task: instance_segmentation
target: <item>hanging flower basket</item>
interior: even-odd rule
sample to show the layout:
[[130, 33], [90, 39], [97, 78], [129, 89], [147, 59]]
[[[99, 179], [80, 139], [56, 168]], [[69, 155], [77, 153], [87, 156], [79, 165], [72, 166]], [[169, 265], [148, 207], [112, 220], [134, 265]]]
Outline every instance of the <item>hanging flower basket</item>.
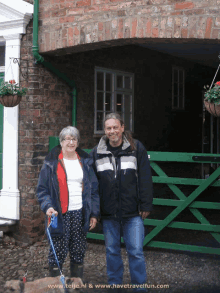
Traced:
[[220, 117], [220, 81], [216, 82], [213, 88], [208, 86], [205, 86], [206, 91], [204, 95], [205, 96], [204, 103], [206, 110], [212, 115], [216, 117]]
[[20, 102], [22, 98], [22, 96], [16, 95], [6, 95], [4, 96], [0, 96], [0, 102], [3, 106], [8, 107], [13, 107], [17, 106]]
[[220, 104], [211, 103], [211, 102], [204, 100], [204, 104], [207, 111], [212, 115], [216, 117], [220, 117]]
[[18, 84], [15, 83], [15, 80], [10, 80], [9, 82], [5, 82], [1, 85], [0, 90], [0, 102], [3, 106], [8, 107], [13, 107], [17, 106], [20, 102], [22, 98], [22, 95], [25, 95], [27, 92], [27, 88], [20, 88]]

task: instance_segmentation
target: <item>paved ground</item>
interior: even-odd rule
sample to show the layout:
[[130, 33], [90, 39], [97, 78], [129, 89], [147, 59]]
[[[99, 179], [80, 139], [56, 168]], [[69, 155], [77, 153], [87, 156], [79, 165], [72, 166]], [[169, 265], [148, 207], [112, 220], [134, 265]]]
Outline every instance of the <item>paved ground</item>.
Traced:
[[[145, 249], [144, 253], [147, 265], [148, 281], [149, 292], [162, 293], [168, 292], [183, 293], [220, 293], [220, 256], [215, 255], [191, 254], [171, 252], [167, 250], [153, 250]], [[5, 236], [4, 242], [0, 244], [0, 293], [9, 293], [4, 290], [4, 285], [6, 280], [19, 279], [27, 272], [27, 277], [29, 281], [48, 276], [47, 255], [48, 246], [45, 239], [31, 246], [24, 248], [18, 247], [9, 241], [13, 240]], [[97, 286], [107, 284], [105, 253], [105, 248], [101, 241], [89, 242], [85, 259], [84, 276], [84, 280], [86, 287], [82, 292], [89, 293], [107, 292], [104, 288], [96, 289]], [[121, 248], [125, 267], [124, 276], [124, 284], [130, 284], [128, 261], [125, 248]], [[67, 277], [69, 273], [69, 257], [64, 266], [64, 273]]]

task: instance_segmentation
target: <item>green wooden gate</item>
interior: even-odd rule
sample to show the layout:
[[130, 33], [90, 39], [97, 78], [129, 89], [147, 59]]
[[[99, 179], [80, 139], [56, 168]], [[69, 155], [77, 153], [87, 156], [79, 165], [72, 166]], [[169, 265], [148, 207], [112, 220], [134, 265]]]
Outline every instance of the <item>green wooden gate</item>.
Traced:
[[[3, 105], [0, 104], [0, 191], [2, 188], [2, 162], [3, 146]], [[1, 85], [1, 84], [4, 80], [4, 73], [0, 73], [0, 87]]]
[[[220, 225], [212, 225], [199, 209], [220, 210], [220, 202], [204, 202], [196, 200], [201, 193], [210, 186], [218, 188], [220, 185], [220, 181], [217, 180], [220, 175], [220, 166], [206, 179], [187, 178], [169, 177], [158, 164], [158, 162], [170, 162], [205, 163], [211, 163], [216, 164], [220, 162], [220, 156], [213, 154], [178, 153], [164, 152], [148, 152], [150, 159], [150, 163], [152, 168], [157, 175], [153, 177], [153, 183], [167, 184], [170, 190], [175, 194], [177, 199], [170, 199], [154, 198], [153, 203], [156, 206], [169, 206], [175, 208], [172, 212], [162, 220], [154, 219], [148, 219], [144, 220], [144, 225], [156, 226], [148, 234], [145, 238], [144, 242], [144, 246], [169, 249], [214, 254], [220, 254], [220, 248], [192, 245], [156, 241], [155, 238], [158, 234], [166, 228], [174, 228], [210, 232], [216, 241], [218, 246], [220, 247]], [[199, 223], [194, 223], [174, 221], [181, 212], [186, 210], [189, 210]], [[177, 185], [186, 185], [196, 187], [190, 195], [186, 196]], [[87, 236], [88, 238], [104, 240], [104, 236], [101, 234], [89, 232]], [[89, 152], [91, 150], [85, 150]]]

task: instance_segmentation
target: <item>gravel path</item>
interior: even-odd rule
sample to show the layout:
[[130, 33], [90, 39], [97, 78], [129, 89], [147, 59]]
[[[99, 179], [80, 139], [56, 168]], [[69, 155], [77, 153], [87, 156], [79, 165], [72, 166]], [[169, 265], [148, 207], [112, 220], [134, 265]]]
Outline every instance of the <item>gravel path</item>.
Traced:
[[[147, 264], [148, 284], [151, 288], [148, 292], [155, 292], [159, 293], [172, 292], [180, 293], [184, 292], [191, 293], [220, 293], [220, 256], [199, 254], [190, 254], [171, 252], [167, 250], [155, 250], [146, 248], [144, 252]], [[9, 293], [4, 290], [5, 281], [23, 277], [24, 273], [28, 271], [27, 279], [30, 281], [48, 276], [47, 255], [48, 247], [47, 241], [43, 237], [41, 242], [38, 242], [31, 246], [22, 248], [13, 244], [13, 240], [6, 235], [0, 245], [0, 293]], [[94, 285], [101, 284], [107, 284], [105, 250], [103, 242], [99, 241], [93, 242], [89, 240], [85, 259], [84, 274], [84, 282], [88, 285], [82, 292], [91, 293], [106, 292], [106, 289], [96, 289]], [[122, 247], [122, 256], [125, 264], [124, 279], [124, 284], [129, 284], [130, 280], [127, 255], [124, 247]], [[67, 258], [64, 267], [64, 275], [68, 276], [69, 270], [69, 258]], [[161, 288], [166, 285], [170, 288]], [[89, 285], [94, 289], [88, 289]], [[156, 288], [158, 285], [160, 288]]]

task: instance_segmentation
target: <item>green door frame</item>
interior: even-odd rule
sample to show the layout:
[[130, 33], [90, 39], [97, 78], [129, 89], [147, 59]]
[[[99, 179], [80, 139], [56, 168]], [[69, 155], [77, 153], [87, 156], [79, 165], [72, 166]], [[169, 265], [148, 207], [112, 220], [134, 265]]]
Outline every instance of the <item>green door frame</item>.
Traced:
[[[3, 105], [0, 104], [0, 191], [2, 188], [2, 167], [3, 161], [2, 163], [3, 155], [3, 117], [4, 109]], [[4, 73], [0, 73], [0, 86], [1, 84], [4, 80]]]

